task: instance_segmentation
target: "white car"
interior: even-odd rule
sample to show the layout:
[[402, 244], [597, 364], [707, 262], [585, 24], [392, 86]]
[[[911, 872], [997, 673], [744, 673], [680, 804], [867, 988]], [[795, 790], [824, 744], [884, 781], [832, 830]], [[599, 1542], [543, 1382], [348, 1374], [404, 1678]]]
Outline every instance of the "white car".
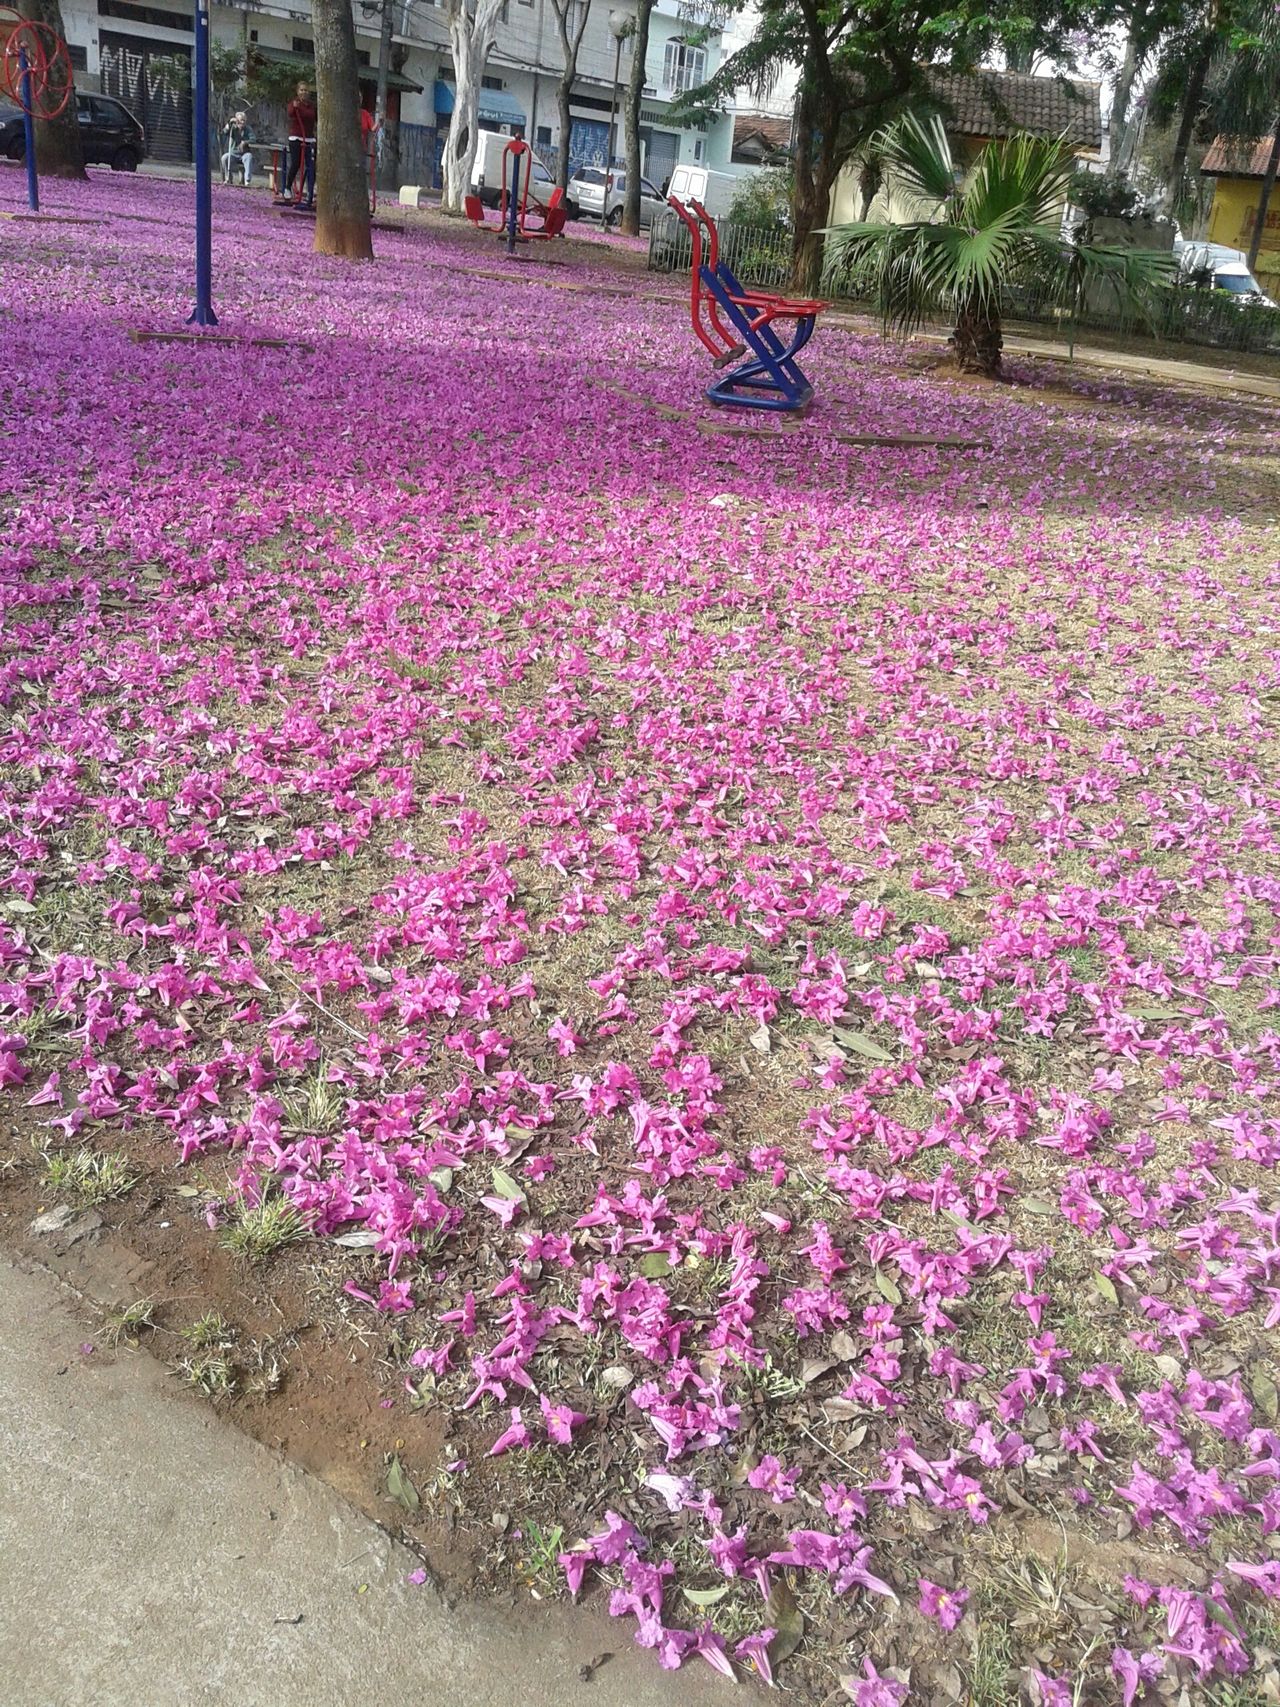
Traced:
[[[626, 197], [626, 170], [615, 169], [608, 176], [607, 203], [606, 207], [606, 174], [602, 168], [584, 167], [569, 182], [566, 200], [572, 217], [584, 216], [600, 219], [603, 215], [610, 226], [617, 226], [621, 220]], [[660, 189], [649, 180], [641, 177], [640, 226], [647, 229], [655, 216], [667, 206]]]

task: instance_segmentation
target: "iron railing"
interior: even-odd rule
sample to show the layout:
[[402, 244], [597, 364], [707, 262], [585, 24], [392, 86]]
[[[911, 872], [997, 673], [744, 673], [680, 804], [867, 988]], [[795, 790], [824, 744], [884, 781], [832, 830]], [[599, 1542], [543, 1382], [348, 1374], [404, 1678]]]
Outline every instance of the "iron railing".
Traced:
[[[1090, 330], [1151, 337], [1164, 343], [1209, 346], [1245, 353], [1280, 353], [1280, 309], [1236, 302], [1220, 292], [1177, 284], [1154, 289], [1142, 310], [1123, 308], [1107, 293], [1094, 295], [1072, 315], [1049, 287], [1031, 283], [1006, 286], [1002, 293], [1002, 311], [1007, 323], [1051, 327], [1058, 339], [1079, 341]], [[791, 236], [785, 228], [764, 229], [725, 222], [719, 222], [720, 251], [730, 268], [743, 283], [773, 288], [787, 284], [791, 269]], [[655, 218], [650, 235], [648, 267], [655, 271], [684, 272], [692, 265], [691, 233], [670, 209]], [[846, 276], [823, 281], [826, 294], [870, 308], [872, 294], [870, 277]]]

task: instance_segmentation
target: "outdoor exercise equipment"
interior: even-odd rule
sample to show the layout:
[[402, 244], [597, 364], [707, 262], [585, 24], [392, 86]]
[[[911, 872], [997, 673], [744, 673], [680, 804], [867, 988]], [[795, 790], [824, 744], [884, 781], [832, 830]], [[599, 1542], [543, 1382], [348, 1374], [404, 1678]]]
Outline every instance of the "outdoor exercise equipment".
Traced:
[[[668, 203], [690, 231], [693, 243], [691, 313], [694, 333], [711, 354], [716, 367], [730, 370], [706, 389], [705, 395], [713, 404], [778, 412], [805, 411], [813, 398], [813, 388], [795, 358], [811, 338], [819, 313], [830, 304], [818, 300], [789, 298], [774, 293], [744, 288], [720, 256], [717, 225], [695, 197], [686, 205], [672, 195]], [[794, 322], [789, 343], [775, 329], [775, 322]]]
[[13, 99], [23, 112], [24, 142], [28, 204], [31, 211], [39, 213], [39, 196], [34, 127], [34, 121], [56, 119], [66, 108], [74, 90], [73, 73], [65, 41], [46, 23], [23, 19], [12, 7], [0, 6], [0, 92]]

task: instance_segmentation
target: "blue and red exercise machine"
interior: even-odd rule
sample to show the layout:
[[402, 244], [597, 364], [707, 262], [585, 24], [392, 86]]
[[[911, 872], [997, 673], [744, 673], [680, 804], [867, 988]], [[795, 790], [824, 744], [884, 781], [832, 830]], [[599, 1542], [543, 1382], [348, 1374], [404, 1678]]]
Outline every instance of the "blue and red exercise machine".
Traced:
[[[563, 201], [563, 192], [557, 185], [545, 205], [530, 193], [533, 154], [529, 144], [522, 139], [514, 138], [504, 146], [501, 158], [501, 184], [498, 235], [505, 239], [508, 254], [514, 254], [517, 244], [554, 238], [562, 233], [567, 216]], [[464, 210], [471, 223], [479, 229], [484, 227], [484, 208], [479, 196], [469, 194], [464, 199]], [[528, 218], [531, 213], [543, 222], [536, 226], [529, 226]]]
[[[668, 202], [692, 234], [691, 315], [694, 332], [713, 357], [715, 366], [729, 370], [705, 390], [712, 404], [777, 412], [804, 412], [813, 398], [813, 388], [795, 358], [812, 337], [817, 317], [830, 304], [814, 299], [788, 298], [774, 293], [744, 288], [720, 256], [717, 226], [700, 202], [692, 198], [687, 206], [672, 195]], [[786, 342], [775, 329], [775, 322], [794, 322], [790, 338]], [[749, 358], [731, 367], [743, 355]]]

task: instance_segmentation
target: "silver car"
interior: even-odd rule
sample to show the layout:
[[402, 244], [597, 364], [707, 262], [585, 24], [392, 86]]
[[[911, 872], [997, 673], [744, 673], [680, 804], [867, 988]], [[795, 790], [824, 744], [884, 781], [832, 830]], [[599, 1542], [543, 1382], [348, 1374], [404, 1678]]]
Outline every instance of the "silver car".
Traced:
[[[566, 198], [571, 210], [576, 209], [578, 215], [599, 219], [604, 207], [607, 225], [615, 227], [621, 222], [626, 196], [626, 170], [616, 169], [609, 174], [606, 203], [606, 174], [602, 168], [584, 167], [570, 180]], [[640, 226], [646, 230], [655, 216], [667, 206], [660, 189], [649, 180], [641, 177]]]

